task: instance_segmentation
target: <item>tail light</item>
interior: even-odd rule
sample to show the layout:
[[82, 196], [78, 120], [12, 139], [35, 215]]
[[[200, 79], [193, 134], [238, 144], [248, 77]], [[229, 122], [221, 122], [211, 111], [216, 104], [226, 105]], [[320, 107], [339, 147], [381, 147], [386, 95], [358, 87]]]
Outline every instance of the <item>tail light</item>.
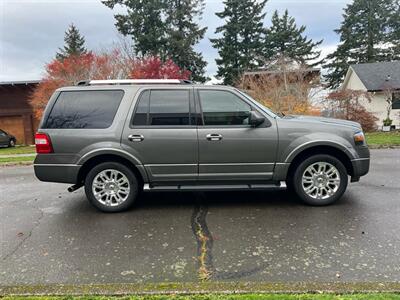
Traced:
[[37, 133], [35, 134], [35, 138], [36, 152], [39, 154], [52, 153], [53, 151], [51, 141], [48, 135], [44, 133]]

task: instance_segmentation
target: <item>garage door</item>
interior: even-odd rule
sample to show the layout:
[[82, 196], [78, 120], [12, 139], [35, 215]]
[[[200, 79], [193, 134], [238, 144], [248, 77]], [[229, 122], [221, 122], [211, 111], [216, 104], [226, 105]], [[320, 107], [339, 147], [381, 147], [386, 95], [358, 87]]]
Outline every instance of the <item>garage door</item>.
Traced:
[[10, 134], [14, 135], [17, 139], [17, 143], [24, 143], [25, 139], [23, 122], [23, 118], [20, 116], [4, 116], [0, 117], [0, 128]]

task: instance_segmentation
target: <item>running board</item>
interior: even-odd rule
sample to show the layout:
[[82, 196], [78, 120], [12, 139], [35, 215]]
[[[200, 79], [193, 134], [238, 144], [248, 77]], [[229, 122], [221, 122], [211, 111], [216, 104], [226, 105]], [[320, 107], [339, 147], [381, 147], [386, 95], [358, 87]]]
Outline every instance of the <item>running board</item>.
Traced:
[[280, 183], [262, 184], [254, 184], [232, 185], [185, 185], [163, 186], [152, 186], [149, 184], [144, 184], [143, 191], [148, 192], [184, 191], [226, 191], [249, 190], [257, 190], [286, 189], [286, 181], [281, 181]]

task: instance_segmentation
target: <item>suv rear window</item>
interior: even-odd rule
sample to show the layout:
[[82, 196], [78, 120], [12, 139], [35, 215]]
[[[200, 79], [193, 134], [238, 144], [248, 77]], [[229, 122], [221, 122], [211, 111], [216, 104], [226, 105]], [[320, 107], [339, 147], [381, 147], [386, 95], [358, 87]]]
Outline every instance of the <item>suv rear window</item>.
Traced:
[[122, 90], [106, 90], [102, 91], [69, 91], [61, 92], [56, 101], [46, 121], [45, 128], [70, 129], [101, 129], [108, 128], [112, 123], [124, 94]]

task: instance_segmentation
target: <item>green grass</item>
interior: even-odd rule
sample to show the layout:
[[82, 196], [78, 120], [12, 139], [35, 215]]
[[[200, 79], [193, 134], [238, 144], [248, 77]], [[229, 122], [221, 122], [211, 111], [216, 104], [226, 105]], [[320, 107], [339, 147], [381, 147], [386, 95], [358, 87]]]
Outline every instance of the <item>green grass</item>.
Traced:
[[33, 146], [15, 146], [17, 147], [9, 148], [0, 148], [0, 155], [7, 155], [22, 154], [26, 154], [35, 153], [35, 147]]
[[19, 297], [7, 296], [1, 299], [8, 300], [83, 300], [104, 300], [108, 299], [117, 300], [364, 300], [369, 299], [386, 300], [396, 300], [400, 299], [400, 294], [391, 294], [382, 293], [378, 294], [347, 294], [343, 295], [327, 294], [245, 294], [241, 295], [239, 294], [223, 295], [219, 294], [199, 295], [187, 295], [183, 296], [179, 295], [160, 295], [138, 296], [111, 297], [103, 296], [87, 296], [73, 297], [74, 296], [54, 297], [45, 296], [37, 297]]
[[24, 164], [29, 163], [34, 161], [35, 156], [25, 156], [21, 157], [14, 157], [4, 158], [0, 157], [0, 165], [9, 164]]
[[392, 132], [376, 132], [366, 133], [366, 138], [368, 145], [373, 146], [385, 147], [394, 146], [400, 146], [400, 131], [396, 131]]

